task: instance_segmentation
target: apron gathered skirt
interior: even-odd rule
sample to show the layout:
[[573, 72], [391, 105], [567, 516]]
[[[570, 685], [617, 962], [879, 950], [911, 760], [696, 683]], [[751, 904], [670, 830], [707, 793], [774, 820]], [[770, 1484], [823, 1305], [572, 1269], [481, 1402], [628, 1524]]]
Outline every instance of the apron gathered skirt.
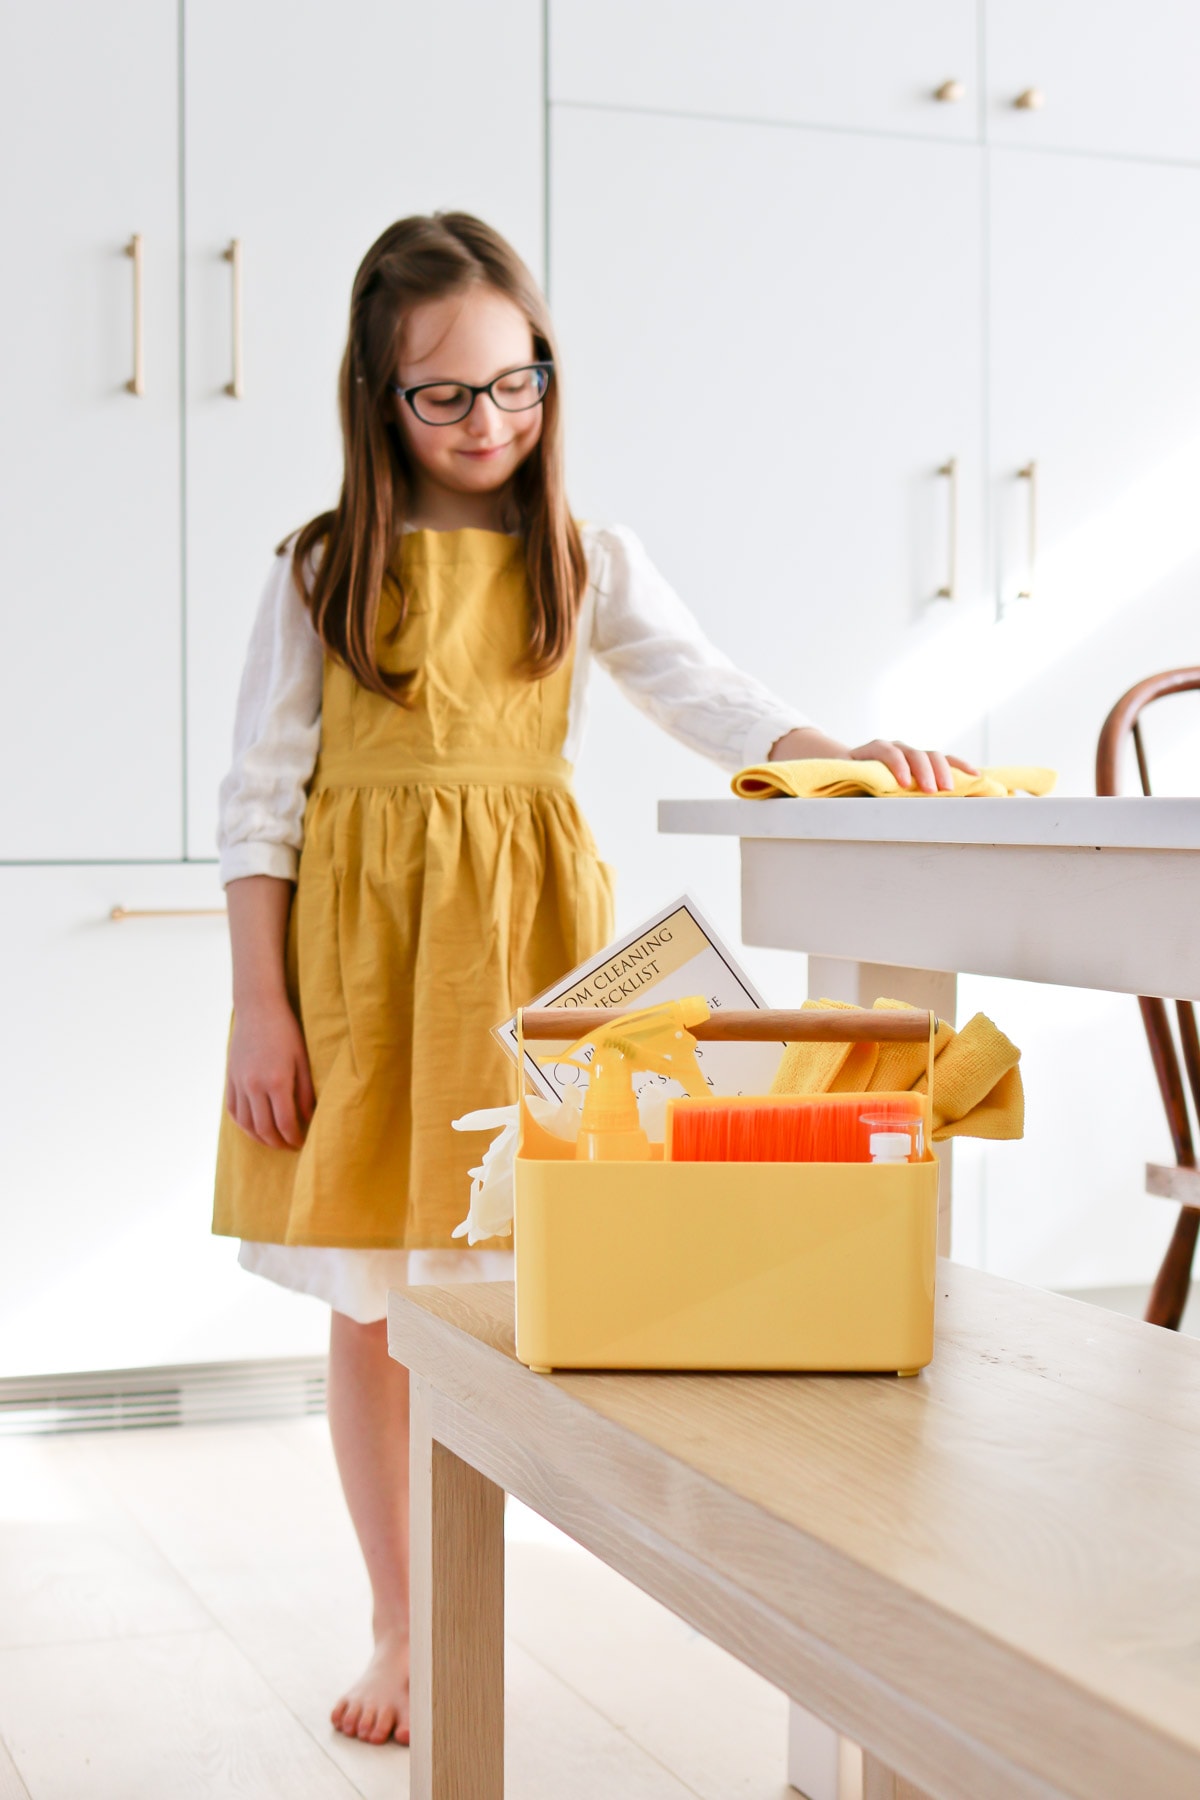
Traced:
[[[477, 1107], [510, 1104], [518, 1095], [517, 1072], [491, 1029], [612, 937], [612, 881], [573, 796], [570, 766], [562, 759], [571, 690], [571, 660], [544, 680], [530, 681], [518, 668], [528, 635], [522, 542], [503, 533], [469, 530], [405, 533], [398, 556], [409, 609], [401, 632], [395, 595], [384, 592], [379, 655], [385, 669], [419, 671], [406, 707], [369, 692], [342, 666], [326, 658], [320, 751], [309, 794], [287, 945], [288, 986], [305, 1036], [317, 1103], [301, 1150], [263, 1147], [222, 1114], [213, 1230], [261, 1246], [326, 1246], [367, 1251], [448, 1249], [469, 1204], [469, 1172], [489, 1140], [451, 1130], [451, 1120]], [[279, 1276], [265, 1251], [260, 1272], [314, 1292], [310, 1281]]]

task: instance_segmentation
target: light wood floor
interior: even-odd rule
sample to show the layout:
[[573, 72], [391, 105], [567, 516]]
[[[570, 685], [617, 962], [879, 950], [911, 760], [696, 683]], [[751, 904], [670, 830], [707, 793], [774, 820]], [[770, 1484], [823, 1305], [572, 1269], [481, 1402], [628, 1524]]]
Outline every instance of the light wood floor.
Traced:
[[[408, 1793], [407, 1751], [350, 1744], [331, 1730], [326, 1715], [341, 1683], [359, 1670], [368, 1647], [366, 1588], [340, 1497], [324, 1419], [282, 1423], [0, 1440], [0, 1800], [399, 1800]], [[779, 1694], [524, 1509], [510, 1504], [508, 1519], [508, 1793], [522, 1800], [796, 1800], [785, 1784], [786, 1703]]]

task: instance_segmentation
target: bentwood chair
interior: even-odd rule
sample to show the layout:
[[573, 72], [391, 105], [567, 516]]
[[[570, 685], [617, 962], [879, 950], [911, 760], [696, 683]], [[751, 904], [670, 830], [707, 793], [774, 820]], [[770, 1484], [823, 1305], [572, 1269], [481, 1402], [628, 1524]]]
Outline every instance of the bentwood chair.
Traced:
[[[1145, 1319], [1171, 1329], [1178, 1329], [1187, 1302], [1200, 1223], [1200, 1184], [1195, 1137], [1188, 1107], [1188, 1094], [1200, 1122], [1200, 1040], [1192, 1001], [1174, 1002], [1179, 1041], [1177, 1049], [1165, 1000], [1143, 996], [1138, 1000], [1174, 1150], [1175, 1166], [1146, 1165], [1146, 1192], [1181, 1204], [1178, 1220], [1151, 1292]], [[1111, 710], [1099, 737], [1096, 762], [1096, 794], [1107, 797], [1119, 794], [1121, 753], [1128, 738], [1132, 740], [1142, 791], [1147, 797], [1152, 792], [1140, 719], [1147, 706], [1169, 695], [1200, 689], [1200, 667], [1188, 667], [1151, 676], [1128, 690]]]

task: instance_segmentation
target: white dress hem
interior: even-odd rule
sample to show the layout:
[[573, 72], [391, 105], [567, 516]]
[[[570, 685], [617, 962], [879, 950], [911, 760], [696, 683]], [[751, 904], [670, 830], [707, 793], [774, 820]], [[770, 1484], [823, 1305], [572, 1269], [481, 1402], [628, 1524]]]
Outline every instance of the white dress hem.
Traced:
[[513, 1251], [492, 1249], [437, 1249], [415, 1250], [363, 1249], [279, 1244], [242, 1240], [237, 1258], [242, 1267], [285, 1288], [314, 1297], [358, 1323], [369, 1324], [386, 1318], [388, 1290], [416, 1286], [513, 1279]]

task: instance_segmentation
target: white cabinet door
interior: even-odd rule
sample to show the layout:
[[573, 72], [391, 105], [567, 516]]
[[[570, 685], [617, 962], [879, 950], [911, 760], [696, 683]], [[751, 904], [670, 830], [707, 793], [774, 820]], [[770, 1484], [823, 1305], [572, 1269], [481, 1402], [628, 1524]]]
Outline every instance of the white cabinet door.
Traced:
[[[337, 8], [291, 0], [208, 0], [187, 13], [188, 427], [188, 854], [213, 855], [217, 785], [229, 759], [234, 699], [251, 617], [277, 541], [337, 499], [342, 468], [336, 390], [355, 269], [377, 234], [400, 216], [434, 209], [474, 211], [504, 232], [540, 276], [543, 251], [543, 127], [540, 7], [535, 0], [455, 0], [431, 8], [411, 0], [349, 0]], [[231, 398], [231, 266], [222, 256], [234, 237], [242, 243], [244, 275], [244, 399]]]
[[[129, 0], [117, 11], [80, 0], [39, 0], [39, 4], [5, 6], [0, 27], [0, 230], [7, 269], [0, 291], [0, 337], [4, 345], [4, 399], [0, 483], [3, 494], [5, 654], [0, 660], [0, 743], [8, 777], [0, 804], [0, 858], [19, 860], [178, 856], [182, 845], [177, 39], [175, 9], [156, 0]], [[142, 240], [144, 394], [126, 391], [134, 372], [134, 260], [123, 252], [137, 233]]]
[[[1093, 793], [1095, 744], [1109, 707], [1139, 677], [1181, 664], [1200, 664], [1200, 235], [1200, 171], [1096, 158], [996, 152], [991, 171], [991, 405], [997, 585], [1004, 610], [975, 687], [982, 704], [991, 693], [988, 751], [996, 761], [1042, 761], [1059, 769], [1064, 792]], [[1174, 1210], [1143, 1195], [1144, 1162], [1172, 1159], [1136, 1004], [1127, 997], [964, 979], [959, 1013], [980, 1005], [1022, 1046], [1028, 1098], [1027, 1136], [1021, 1145], [970, 1146], [956, 1170], [956, 1207], [978, 1172], [985, 1221], [973, 1254], [1001, 1275], [1057, 1287], [1148, 1282], [1171, 1234]], [[1200, 792], [1200, 709], [1185, 695], [1149, 718], [1151, 772], [1163, 792]], [[1029, 484], [1015, 473], [1036, 463], [1039, 543], [1029, 582]]]
[[[233, 1243], [210, 1236], [214, 1163], [229, 1015], [228, 937], [224, 918], [171, 910], [220, 907], [221, 898], [212, 869], [124, 867], [0, 870], [0, 927], [7, 950], [2, 977], [0, 1184], [0, 1375], [235, 1359], [244, 1356], [320, 1353], [328, 1326], [325, 1311], [239, 1270]], [[137, 911], [168, 909], [165, 916], [111, 920], [114, 905]]]
[[[989, 752], [997, 761], [1043, 761], [1060, 769], [1064, 792], [1094, 793], [1094, 746], [1105, 716], [1119, 695], [1143, 674], [1200, 661], [1200, 237], [1200, 169], [995, 151], [991, 171], [991, 427], [997, 587], [1003, 614], [981, 682], [991, 708]], [[1030, 581], [1030, 482], [1017, 474], [1036, 467], [1036, 560]], [[1188, 710], [1182, 707], [1176, 730], [1187, 733]]]
[[986, 129], [989, 140], [1013, 147], [1100, 152], [1200, 162], [1200, 8], [1177, 0], [1112, 0], [986, 0]]
[[741, 0], [565, 0], [550, 0], [550, 80], [552, 101], [699, 115], [908, 133], [924, 137], [970, 139], [977, 135], [980, 121], [976, 10], [973, 0], [907, 0], [903, 7], [876, 0], [842, 0], [832, 6], [821, 0]]
[[[979, 514], [982, 494], [979, 155], [973, 148], [571, 109], [555, 109], [552, 131], [551, 297], [561, 338], [572, 505], [581, 516], [631, 525], [714, 639], [744, 666], [850, 743], [885, 732], [939, 741], [955, 713], [959, 653], [989, 613], [982, 596]], [[655, 838], [654, 795], [720, 791], [722, 774], [667, 741], [627, 707], [613, 710], [598, 683], [598, 717], [580, 779], [604, 846], [621, 870], [624, 915], [651, 911], [688, 880], [708, 897], [714, 871], [702, 847]], [[947, 479], [936, 473], [953, 455], [960, 465], [956, 601], [935, 600], [948, 575]], [[970, 753], [979, 743], [969, 730], [957, 740]]]

